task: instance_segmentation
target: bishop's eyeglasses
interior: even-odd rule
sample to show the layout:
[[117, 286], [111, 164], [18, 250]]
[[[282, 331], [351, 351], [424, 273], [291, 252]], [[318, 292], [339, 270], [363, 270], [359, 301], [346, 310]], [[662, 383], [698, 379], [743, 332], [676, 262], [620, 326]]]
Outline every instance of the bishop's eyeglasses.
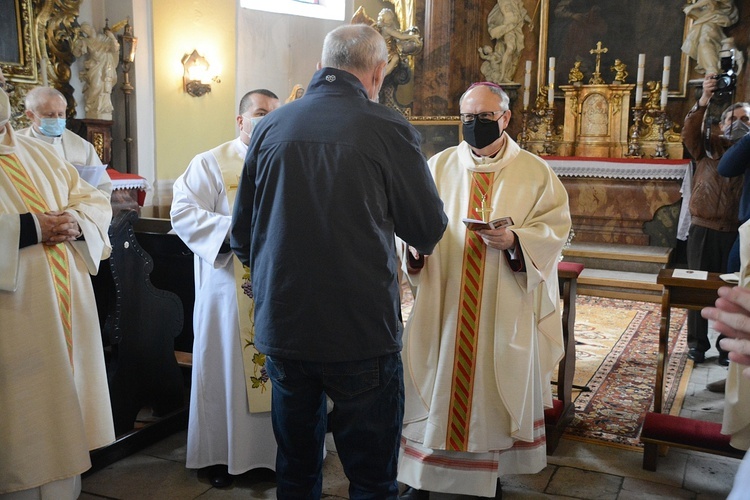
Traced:
[[468, 124], [472, 123], [476, 119], [483, 123], [488, 123], [498, 121], [493, 119], [495, 114], [499, 113], [503, 114], [508, 110], [504, 111], [499, 110], [499, 111], [486, 112], [482, 112], [474, 114], [470, 113], [460, 113], [460, 119], [464, 124]]

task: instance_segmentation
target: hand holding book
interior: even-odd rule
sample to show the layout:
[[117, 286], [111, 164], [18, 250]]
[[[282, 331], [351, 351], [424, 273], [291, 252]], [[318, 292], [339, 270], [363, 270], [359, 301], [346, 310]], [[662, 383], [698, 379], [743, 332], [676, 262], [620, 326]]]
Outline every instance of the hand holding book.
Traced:
[[511, 217], [501, 217], [488, 222], [476, 219], [464, 218], [462, 220], [469, 230], [475, 231], [485, 229], [498, 229], [498, 228], [511, 226], [513, 225], [513, 221]]

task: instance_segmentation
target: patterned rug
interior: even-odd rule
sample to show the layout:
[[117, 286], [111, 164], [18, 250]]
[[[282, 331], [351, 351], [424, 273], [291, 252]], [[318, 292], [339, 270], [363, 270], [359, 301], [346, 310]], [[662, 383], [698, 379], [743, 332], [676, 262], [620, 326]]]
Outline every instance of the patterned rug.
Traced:
[[[625, 448], [640, 447], [639, 437], [645, 415], [653, 406], [653, 386], [655, 382], [660, 318], [660, 304], [581, 296], [577, 300], [576, 328], [576, 369], [574, 385], [587, 387], [588, 391], [574, 391], [576, 415], [564, 434], [568, 438], [597, 441]], [[672, 354], [667, 368], [664, 412], [669, 412], [674, 407], [677, 412], [682, 403], [686, 384], [679, 384], [682, 378], [689, 379], [689, 373], [685, 373], [687, 354], [686, 311], [674, 308], [671, 315], [670, 332], [680, 332], [671, 336], [669, 349]]]

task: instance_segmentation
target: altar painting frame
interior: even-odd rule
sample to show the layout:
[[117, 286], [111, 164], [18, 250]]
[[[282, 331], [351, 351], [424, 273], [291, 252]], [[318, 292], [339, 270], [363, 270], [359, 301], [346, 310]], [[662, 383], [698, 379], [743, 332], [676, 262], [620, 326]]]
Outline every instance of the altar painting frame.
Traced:
[[410, 123], [415, 127], [420, 134], [421, 146], [422, 151], [425, 157], [429, 159], [433, 155], [453, 146], [457, 146], [463, 139], [461, 127], [461, 122], [459, 116], [417, 116], [408, 118]]
[[34, 21], [32, 0], [0, 0], [0, 32], [3, 36], [0, 40], [0, 68], [7, 80], [15, 82], [27, 82], [35, 84], [39, 81], [36, 46], [33, 36]]
[[[671, 56], [669, 97], [685, 97], [689, 74], [689, 58], [680, 48], [692, 24], [683, 11], [685, 0], [585, 0], [542, 0], [537, 80], [539, 88], [548, 84], [548, 67], [549, 57], [556, 57], [555, 86], [568, 84], [568, 73], [575, 60], [582, 60], [581, 68], [585, 76], [583, 83], [587, 85], [595, 69], [595, 56], [587, 51], [595, 48], [598, 40], [609, 51], [601, 55], [600, 73], [606, 84], [612, 83], [614, 74], [610, 69], [616, 58], [626, 64], [629, 75], [624, 83], [636, 83], [638, 55], [642, 53], [646, 54], [644, 83], [651, 81], [661, 81], [664, 56]], [[568, 15], [572, 11], [586, 15], [585, 20], [576, 21]], [[556, 91], [556, 98], [563, 98], [562, 93]]]

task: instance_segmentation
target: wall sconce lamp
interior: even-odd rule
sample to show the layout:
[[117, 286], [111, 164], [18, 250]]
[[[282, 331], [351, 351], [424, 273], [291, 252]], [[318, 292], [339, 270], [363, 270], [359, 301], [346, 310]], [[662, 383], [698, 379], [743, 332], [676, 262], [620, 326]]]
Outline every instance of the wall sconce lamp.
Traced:
[[208, 61], [195, 50], [190, 55], [186, 54], [182, 59], [182, 63], [184, 68], [183, 81], [185, 92], [194, 97], [200, 97], [211, 91], [211, 87], [210, 83], [203, 83], [203, 80], [208, 80], [208, 71], [209, 65]]

